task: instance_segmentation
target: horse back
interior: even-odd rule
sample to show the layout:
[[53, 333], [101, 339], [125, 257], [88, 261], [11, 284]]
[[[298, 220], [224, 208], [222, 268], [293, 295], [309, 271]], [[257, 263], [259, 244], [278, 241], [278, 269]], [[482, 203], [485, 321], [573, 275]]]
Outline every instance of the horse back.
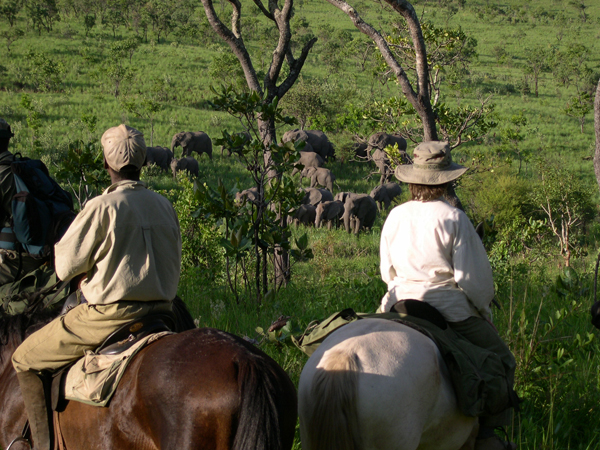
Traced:
[[[302, 440], [313, 443], [306, 450], [318, 450], [322, 448], [321, 443], [329, 436], [334, 440], [327, 445], [330, 450], [346, 448], [411, 450], [422, 449], [456, 450], [466, 441], [473, 426], [473, 420], [460, 415], [456, 406], [456, 400], [443, 362], [435, 344], [428, 338], [412, 328], [388, 320], [368, 319], [350, 323], [330, 335], [310, 358], [301, 374], [299, 388], [299, 406]], [[353, 404], [344, 406], [345, 414], [340, 422], [331, 410], [341, 403], [348, 403], [349, 396], [354, 398]], [[337, 436], [354, 434], [357, 445], [335, 443]], [[309, 420], [314, 413], [321, 414], [328, 423], [324, 426]], [[326, 379], [333, 385], [324, 390]], [[358, 425], [349, 426], [354, 419]], [[454, 432], [463, 428], [465, 432]]]
[[[196, 329], [162, 338], [141, 351], [127, 369], [108, 408], [92, 407], [71, 401], [60, 415], [61, 428], [67, 448], [195, 449], [200, 448], [226, 449], [245, 448], [291, 448], [296, 418], [295, 389], [286, 374], [273, 360], [250, 344], [230, 334], [214, 329]], [[262, 430], [248, 426], [249, 420], [255, 423], [268, 422]], [[98, 446], [95, 441], [112, 443]], [[256, 447], [244, 446], [249, 442]]]

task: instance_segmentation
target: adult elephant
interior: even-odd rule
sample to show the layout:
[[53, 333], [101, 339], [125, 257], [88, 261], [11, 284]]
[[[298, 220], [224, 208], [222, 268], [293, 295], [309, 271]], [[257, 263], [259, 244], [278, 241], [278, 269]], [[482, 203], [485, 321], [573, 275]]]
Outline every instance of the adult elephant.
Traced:
[[171, 151], [174, 154], [175, 147], [181, 146], [182, 150], [182, 157], [189, 156], [194, 152], [198, 153], [198, 156], [205, 152], [212, 160], [212, 142], [209, 136], [203, 131], [197, 132], [181, 132], [174, 135], [172, 140]]
[[247, 201], [256, 204], [258, 200], [258, 188], [256, 187], [251, 187], [235, 194], [235, 198], [237, 202], [241, 203]]
[[331, 192], [326, 189], [308, 188], [304, 188], [305, 194], [301, 204], [311, 204], [316, 207], [319, 203], [333, 200], [333, 196]]
[[335, 159], [334, 148], [323, 131], [315, 130], [305, 130], [295, 129], [284, 133], [282, 140], [283, 142], [296, 141], [304, 141], [311, 145], [313, 151], [321, 156], [326, 162], [330, 158]]
[[393, 199], [401, 194], [401, 188], [399, 184], [394, 182], [391, 182], [380, 185], [376, 187], [371, 191], [369, 195], [376, 201], [379, 211], [383, 210], [383, 209], [387, 210], [390, 206]]
[[339, 192], [334, 196], [334, 200], [338, 200], [342, 202], [344, 204], [349, 197], [354, 197], [361, 194], [359, 194], [348, 192]]
[[327, 227], [330, 231], [333, 225], [338, 226], [339, 222], [343, 215], [344, 211], [344, 203], [335, 200], [320, 203], [316, 209], [315, 225], [318, 229], [322, 223], [327, 223]]
[[154, 164], [164, 170], [169, 170], [171, 162], [173, 158], [173, 153], [168, 148], [164, 147], [157, 146], [155, 147], [147, 147], [146, 157], [146, 161], [145, 165], [150, 166]]
[[393, 173], [388, 157], [384, 150], [389, 146], [393, 146], [397, 144], [400, 151], [403, 163], [411, 163], [406, 153], [407, 143], [405, 139], [400, 135], [390, 134], [382, 132], [378, 132], [369, 137], [368, 144], [366, 151], [369, 156], [374, 162], [379, 170], [380, 176], [380, 185], [389, 182]]
[[[304, 168], [311, 167], [315, 167], [315, 168], [323, 166], [324, 162], [323, 158], [318, 154], [313, 151], [307, 150], [309, 151], [303, 150], [300, 153], [300, 159], [296, 163], [296, 165], [300, 164], [304, 166]], [[292, 176], [301, 171], [295, 166], [292, 172]], [[310, 146], [310, 144], [306, 144], [306, 146]]]
[[348, 233], [352, 232], [357, 236], [362, 228], [371, 228], [375, 221], [377, 214], [377, 206], [375, 200], [367, 194], [360, 194], [353, 197], [348, 197], [344, 205], [344, 210], [343, 219], [345, 228]]
[[197, 160], [192, 157], [185, 157], [180, 159], [174, 158], [171, 163], [171, 168], [174, 178], [176, 177], [176, 173], [183, 170], [188, 171], [192, 176], [198, 177], [199, 173], [199, 165]]

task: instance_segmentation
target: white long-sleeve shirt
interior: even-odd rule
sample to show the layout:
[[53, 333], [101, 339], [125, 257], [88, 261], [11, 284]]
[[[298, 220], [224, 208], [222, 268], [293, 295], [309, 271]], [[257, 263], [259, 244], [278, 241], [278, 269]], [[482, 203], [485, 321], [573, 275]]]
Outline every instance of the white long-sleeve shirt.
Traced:
[[171, 300], [175, 297], [180, 276], [181, 256], [181, 237], [177, 216], [170, 202], [162, 196], [147, 189], [143, 182], [126, 180], [113, 184], [101, 195], [89, 201], [75, 219], [63, 237], [55, 246], [55, 265], [57, 274], [61, 280], [68, 280], [79, 274], [86, 273], [88, 277], [81, 282], [81, 289], [89, 304], [108, 304], [121, 300]]
[[399, 300], [412, 299], [425, 301], [438, 309], [448, 321], [457, 322], [477, 315], [491, 320], [490, 304], [495, 294], [491, 267], [482, 243], [468, 217], [460, 210], [440, 199], [428, 202], [410, 201], [398, 206], [391, 211], [382, 229], [380, 249], [380, 268], [383, 281], [388, 284], [388, 292], [382, 300], [381, 311], [388, 311]]

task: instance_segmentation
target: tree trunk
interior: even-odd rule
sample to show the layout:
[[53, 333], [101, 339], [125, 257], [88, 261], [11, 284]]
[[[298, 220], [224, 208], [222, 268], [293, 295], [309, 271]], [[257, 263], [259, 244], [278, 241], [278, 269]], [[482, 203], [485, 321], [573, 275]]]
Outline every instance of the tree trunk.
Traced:
[[404, 17], [408, 26], [416, 55], [417, 91], [412, 86], [405, 71], [395, 58], [383, 36], [374, 28], [363, 20], [355, 9], [343, 0], [326, 0], [330, 3], [348, 15], [358, 30], [373, 40], [387, 64], [394, 73], [404, 95], [418, 113], [422, 121], [424, 134], [423, 141], [438, 141], [435, 114], [432, 107], [429, 92], [429, 70], [427, 62], [427, 54], [424, 40], [418, 17], [412, 5], [407, 0], [385, 0], [391, 7]]
[[600, 188], [600, 79], [597, 87], [596, 94], [594, 104], [594, 122], [596, 143], [595, 144], [595, 152], [593, 160], [594, 169], [596, 178]]

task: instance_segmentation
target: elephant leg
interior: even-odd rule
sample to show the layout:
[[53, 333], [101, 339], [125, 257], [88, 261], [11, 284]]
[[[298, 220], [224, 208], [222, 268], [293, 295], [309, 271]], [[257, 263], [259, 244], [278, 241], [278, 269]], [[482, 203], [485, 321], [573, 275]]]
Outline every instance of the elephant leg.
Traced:
[[330, 181], [327, 183], [327, 187], [330, 192], [333, 192], [333, 183], [334, 182]]
[[312, 188], [316, 187], [317, 183], [317, 181], [316, 177], [312, 176], [314, 177], [311, 177], [311, 182], [310, 187]]
[[359, 234], [362, 224], [362, 219], [357, 216], [354, 223], [355, 227], [354, 234], [357, 235]]
[[332, 222], [333, 221], [329, 220], [327, 222], [327, 229], [330, 230], [332, 229]]

